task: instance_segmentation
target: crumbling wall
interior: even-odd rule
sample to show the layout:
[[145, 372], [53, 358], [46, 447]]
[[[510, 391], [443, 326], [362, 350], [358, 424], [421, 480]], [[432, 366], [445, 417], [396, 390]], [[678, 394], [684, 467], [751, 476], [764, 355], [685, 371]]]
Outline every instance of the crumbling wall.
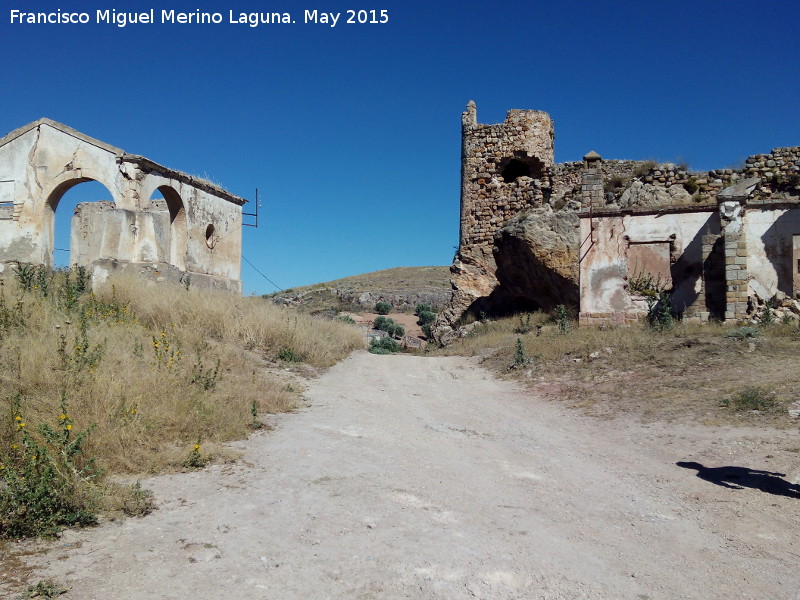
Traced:
[[630, 283], [649, 277], [653, 278], [653, 290], [657, 287], [672, 290], [673, 308], [682, 314], [692, 307], [697, 311], [704, 310], [705, 298], [702, 293], [703, 235], [709, 233], [719, 233], [719, 222], [714, 208], [685, 213], [677, 209], [668, 212], [652, 211], [606, 213], [590, 217], [586, 213], [582, 216], [580, 226], [581, 251], [580, 266], [580, 324], [622, 324], [640, 319], [647, 313], [646, 295]]
[[458, 324], [476, 318], [482, 311], [492, 311], [491, 297], [498, 285], [497, 266], [493, 252], [495, 235], [510, 220], [525, 210], [541, 206], [551, 199], [554, 133], [552, 121], [546, 112], [530, 110], [510, 110], [503, 123], [486, 125], [477, 123], [477, 108], [471, 101], [462, 115], [462, 159], [460, 229], [459, 248], [451, 268], [453, 295], [450, 305], [441, 315], [434, 331], [449, 329]]
[[[69, 189], [83, 182], [94, 180], [103, 184], [112, 196], [107, 203], [82, 205], [73, 221], [71, 263], [91, 267], [96, 281], [102, 280], [114, 270], [133, 268], [143, 272], [165, 273], [163, 277], [177, 280], [189, 277], [197, 284], [240, 291], [242, 205], [246, 201], [209, 182], [162, 166], [141, 156], [133, 155], [50, 120], [40, 119], [0, 138], [0, 264], [12, 262], [52, 265], [54, 217], [59, 201]], [[149, 201], [157, 191], [166, 198], [162, 203]]]
[[[743, 167], [692, 172], [686, 165], [629, 160], [604, 160], [592, 151], [580, 162], [553, 164], [553, 124], [546, 112], [513, 109], [502, 124], [479, 125], [475, 104], [470, 102], [462, 116], [462, 156], [460, 244], [451, 269], [453, 293], [449, 307], [442, 312], [433, 329], [439, 342], [465, 332], [463, 326], [483, 313], [490, 315], [577, 302], [579, 273], [582, 322], [622, 322], [640, 317], [647, 308], [643, 298], [627, 291], [629, 272], [627, 247], [634, 244], [631, 256], [657, 263], [667, 257], [669, 264], [660, 266], [672, 290], [674, 308], [688, 318], [739, 318], [747, 305], [759, 278], [768, 281], [760, 289], [796, 294], [800, 291], [800, 231], [795, 231], [794, 217], [784, 215], [785, 205], [800, 202], [800, 147], [774, 148], [770, 153], [750, 156]], [[717, 214], [723, 191], [749, 181], [755, 182], [747, 191], [755, 241], [742, 234], [722, 234], [722, 226], [729, 227]], [[673, 236], [661, 242], [616, 239], [624, 227], [632, 227], [635, 235]], [[595, 235], [605, 236], [599, 256], [591, 257], [597, 245], [584, 222], [587, 218], [600, 228]], [[753, 211], [759, 200], [782, 203], [784, 208], [757, 216]], [[751, 245], [756, 253], [749, 273], [745, 256]], [[579, 213], [581, 217], [581, 232], [573, 225]]]

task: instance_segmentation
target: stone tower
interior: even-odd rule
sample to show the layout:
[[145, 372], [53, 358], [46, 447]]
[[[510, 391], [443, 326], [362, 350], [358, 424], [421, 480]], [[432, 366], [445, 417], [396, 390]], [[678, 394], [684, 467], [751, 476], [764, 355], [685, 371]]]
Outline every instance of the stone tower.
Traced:
[[454, 289], [450, 307], [442, 314], [437, 322], [441, 326], [450, 327], [477, 317], [484, 311], [491, 312], [490, 297], [498, 285], [497, 266], [493, 253], [496, 232], [511, 219], [526, 209], [539, 207], [547, 202], [551, 195], [554, 152], [554, 130], [552, 120], [547, 113], [535, 110], [510, 110], [503, 123], [486, 125], [477, 123], [476, 103], [470, 101], [462, 116], [462, 162], [459, 248], [451, 268], [451, 282]]
[[494, 234], [500, 225], [527, 208], [541, 205], [550, 196], [554, 149], [554, 130], [552, 120], [546, 112], [534, 110], [510, 110], [503, 123], [486, 125], [478, 123], [476, 105], [471, 100], [462, 116], [462, 148], [461, 207], [459, 251], [462, 256], [471, 255], [491, 258]]

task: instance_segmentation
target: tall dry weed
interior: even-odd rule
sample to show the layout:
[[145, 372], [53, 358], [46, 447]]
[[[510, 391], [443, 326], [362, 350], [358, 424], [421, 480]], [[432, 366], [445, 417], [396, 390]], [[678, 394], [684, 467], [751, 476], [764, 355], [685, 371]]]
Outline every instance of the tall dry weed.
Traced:
[[[148, 286], [137, 280], [121, 279], [91, 295], [85, 292], [78, 301], [65, 303], [52, 293], [45, 298], [37, 288], [26, 291], [12, 278], [4, 279], [0, 291], [0, 465], [10, 464], [20, 443], [16, 416], [23, 416], [29, 433], [36, 437], [41, 425], [58, 426], [62, 399], [68, 399], [70, 423], [80, 432], [92, 427], [82, 449], [105, 474], [153, 473], [180, 466], [198, 445], [206, 458], [225, 441], [245, 437], [255, 424], [253, 415], [290, 410], [298, 398], [298, 386], [288, 380], [284, 369], [271, 368], [282, 350], [313, 367], [328, 367], [365, 343], [355, 327], [282, 309], [260, 299], [161, 285]], [[127, 500], [113, 497], [114, 489], [94, 486], [110, 496], [105, 505], [125, 505]], [[60, 274], [53, 279], [50, 289], [60, 285]]]

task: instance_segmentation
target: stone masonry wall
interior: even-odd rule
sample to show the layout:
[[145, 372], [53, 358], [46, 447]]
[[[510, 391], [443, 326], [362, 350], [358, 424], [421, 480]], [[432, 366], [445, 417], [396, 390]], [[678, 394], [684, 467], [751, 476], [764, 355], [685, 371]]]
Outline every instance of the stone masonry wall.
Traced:
[[462, 253], [473, 253], [491, 257], [494, 234], [502, 224], [526, 208], [539, 206], [551, 195], [551, 171], [553, 164], [553, 125], [548, 113], [532, 110], [511, 110], [503, 123], [490, 125], [478, 124], [475, 104], [471, 102], [462, 116], [462, 183], [460, 247]]
[[774, 148], [769, 154], [754, 155], [747, 158], [744, 167], [739, 169], [717, 169], [704, 172], [694, 172], [670, 163], [652, 166], [640, 179], [643, 183], [665, 188], [675, 185], [683, 185], [689, 192], [694, 194], [696, 202], [707, 202], [716, 198], [719, 192], [739, 179], [757, 177], [763, 180], [755, 191], [755, 197], [769, 197], [782, 190], [800, 186], [800, 147]]

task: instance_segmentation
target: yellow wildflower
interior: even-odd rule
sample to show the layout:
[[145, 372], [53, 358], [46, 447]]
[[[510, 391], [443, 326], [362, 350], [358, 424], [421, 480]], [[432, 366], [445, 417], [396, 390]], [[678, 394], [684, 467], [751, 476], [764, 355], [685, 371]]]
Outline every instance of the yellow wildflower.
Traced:
[[67, 424], [66, 427], [67, 430], [71, 430], [72, 429], [72, 425], [71, 424]]
[[17, 416], [15, 417], [16, 421], [20, 421], [22, 420], [21, 416]]
[[195, 443], [194, 448], [195, 451], [199, 451], [200, 449], [200, 445]]

